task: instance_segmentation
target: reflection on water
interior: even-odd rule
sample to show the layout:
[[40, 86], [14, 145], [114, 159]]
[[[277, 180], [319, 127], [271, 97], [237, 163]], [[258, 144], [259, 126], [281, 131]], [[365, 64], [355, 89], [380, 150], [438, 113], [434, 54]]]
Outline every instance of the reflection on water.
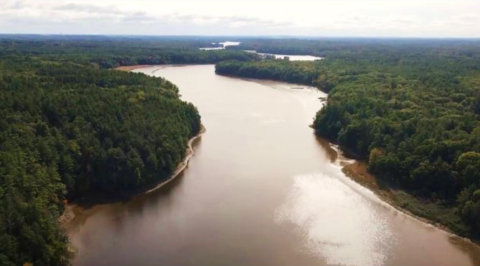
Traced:
[[325, 259], [329, 265], [384, 265], [390, 248], [396, 241], [391, 227], [377, 210], [370, 203], [339, 180], [324, 174], [313, 174], [311, 175], [300, 175], [294, 177], [294, 184], [285, 202], [276, 212], [276, 221], [280, 223], [293, 223], [301, 233], [305, 235], [305, 239], [308, 251]]

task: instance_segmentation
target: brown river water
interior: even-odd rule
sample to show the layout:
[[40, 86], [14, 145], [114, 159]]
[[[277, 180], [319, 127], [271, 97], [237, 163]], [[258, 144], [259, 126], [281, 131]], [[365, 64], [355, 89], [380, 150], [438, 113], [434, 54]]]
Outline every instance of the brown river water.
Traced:
[[326, 141], [316, 138], [309, 126], [316, 112], [323, 105], [318, 98], [326, 95], [312, 88], [275, 82], [244, 80], [214, 75], [214, 65], [189, 66], [147, 67], [135, 71], [163, 77], [178, 85], [183, 99], [192, 102], [198, 107], [207, 131], [194, 144], [195, 153], [185, 171], [171, 183], [150, 193], [138, 196], [128, 201], [74, 208], [75, 218], [65, 225], [71, 241], [78, 251], [74, 266], [91, 266], [114, 265], [118, 266], [199, 265], [402, 265], [480, 265], [480, 251], [477, 246], [402, 213], [384, 203], [369, 190], [355, 183], [343, 174], [334, 151]]

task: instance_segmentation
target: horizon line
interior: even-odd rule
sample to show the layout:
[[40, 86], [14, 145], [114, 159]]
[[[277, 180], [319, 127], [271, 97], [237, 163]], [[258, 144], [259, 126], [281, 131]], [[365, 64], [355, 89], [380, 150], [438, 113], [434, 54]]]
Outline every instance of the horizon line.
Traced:
[[290, 35], [286, 34], [280, 35], [206, 35], [184, 34], [167, 34], [163, 35], [145, 34], [94, 34], [88, 33], [82, 34], [68, 33], [70, 34], [58, 33], [0, 33], [0, 36], [66, 36], [64, 37], [73, 36], [77, 36], [102, 37], [100, 36], [109, 37], [184, 37], [217, 38], [267, 38], [271, 39], [278, 38], [297, 38], [306, 39], [310, 38], [317, 39], [417, 39], [426, 40], [430, 39], [443, 40], [480, 40], [480, 37], [456, 37], [452, 36], [434, 37], [408, 36], [339, 36], [305, 35]]

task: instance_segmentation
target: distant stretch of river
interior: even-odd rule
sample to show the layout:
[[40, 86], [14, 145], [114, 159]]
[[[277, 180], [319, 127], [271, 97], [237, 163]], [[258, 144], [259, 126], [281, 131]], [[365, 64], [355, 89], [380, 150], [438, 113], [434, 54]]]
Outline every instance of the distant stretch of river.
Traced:
[[[280, 54], [260, 53], [253, 50], [244, 50], [247, 52], [254, 53], [258, 54], [262, 56], [273, 56], [277, 59], [283, 59], [287, 56], [290, 61], [312, 61], [324, 59], [322, 57], [318, 57], [309, 55], [286, 55]], [[228, 41], [224, 42], [220, 42], [217, 47], [212, 47], [198, 48], [201, 50], [222, 50], [226, 48], [224, 47], [231, 46], [236, 46], [240, 44], [240, 42], [233, 42]], [[211, 43], [214, 44], [216, 43]]]
[[287, 56], [290, 61], [312, 61], [324, 59], [322, 57], [318, 57], [309, 55], [286, 55], [280, 54], [260, 53], [253, 50], [244, 50], [247, 52], [255, 53], [264, 56], [274, 56], [276, 60], [277, 59], [285, 59]]
[[198, 48], [201, 50], [222, 50], [226, 48], [228, 46], [236, 46], [240, 44], [240, 42], [238, 42], [224, 41], [226, 42], [212, 43], [212, 45], [217, 45], [216, 47], [212, 47]]
[[183, 99], [192, 102], [198, 107], [207, 131], [195, 144], [195, 153], [183, 175], [165, 187], [128, 201], [74, 209], [76, 216], [66, 227], [72, 243], [79, 251], [74, 266], [113, 265], [118, 266], [201, 265], [218, 266], [241, 265], [378, 265], [403, 266], [428, 265], [445, 266], [480, 265], [480, 252], [476, 246], [408, 216], [383, 203], [372, 192], [353, 182], [343, 174], [339, 165], [335, 162], [336, 154], [327, 142], [316, 137], [309, 125], [322, 105], [318, 98], [326, 95], [315, 89], [275, 82], [244, 80], [215, 75], [213, 65], [177, 66], [149, 67], [136, 71], [150, 75], [163, 77], [178, 85]]

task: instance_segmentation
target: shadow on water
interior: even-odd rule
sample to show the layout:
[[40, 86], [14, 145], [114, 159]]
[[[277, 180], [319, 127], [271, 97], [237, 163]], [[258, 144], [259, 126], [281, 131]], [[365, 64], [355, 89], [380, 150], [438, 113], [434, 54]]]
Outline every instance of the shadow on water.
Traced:
[[[109, 218], [118, 230], [121, 230], [123, 220], [132, 218], [142, 216], [145, 210], [154, 210], [161, 203], [165, 204], [171, 201], [176, 190], [183, 182], [185, 173], [189, 168], [188, 164], [177, 176], [160, 187], [152, 191], [135, 195], [130, 197], [124, 196], [101, 194], [93, 195], [76, 203], [72, 210], [74, 214], [74, 218], [67, 224], [67, 228], [80, 228], [91, 217], [98, 213], [102, 213]], [[197, 153], [200, 153], [201, 137], [194, 140], [192, 144], [195, 153], [190, 160], [194, 158]]]
[[337, 151], [334, 149], [332, 147], [329, 141], [321, 137], [320, 137], [314, 133], [313, 133], [318, 143], [323, 149], [325, 152], [326, 156], [330, 161], [330, 162], [334, 163], [338, 158], [339, 157]]
[[461, 251], [467, 255], [471, 260], [473, 265], [480, 265], [480, 247], [477, 245], [472, 244], [472, 242], [466, 239], [453, 235], [448, 238], [450, 243], [456, 247]]

